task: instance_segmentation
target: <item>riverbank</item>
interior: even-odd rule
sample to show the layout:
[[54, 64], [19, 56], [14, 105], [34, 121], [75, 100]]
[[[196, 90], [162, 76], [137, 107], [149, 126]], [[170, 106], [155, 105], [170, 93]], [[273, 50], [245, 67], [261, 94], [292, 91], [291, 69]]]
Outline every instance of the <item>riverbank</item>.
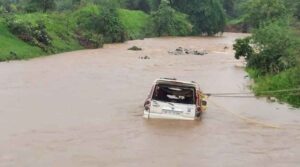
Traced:
[[[0, 61], [19, 60], [26, 59], [70, 51], [100, 47], [106, 42], [104, 36], [97, 39], [95, 39], [98, 35], [86, 27], [93, 26], [89, 19], [92, 19], [93, 15], [99, 14], [100, 10], [99, 6], [93, 5], [89, 5], [72, 12], [64, 12], [40, 13], [17, 14], [0, 17]], [[126, 40], [141, 39], [146, 36], [146, 28], [149, 22], [149, 15], [141, 11], [118, 9], [117, 14], [121, 25], [126, 33]], [[44, 42], [39, 42], [35, 35], [36, 30], [44, 32], [41, 37], [49, 39], [49, 44]], [[42, 29], [38, 27], [41, 22], [44, 28]], [[29, 29], [34, 29], [31, 31], [27, 30]]]

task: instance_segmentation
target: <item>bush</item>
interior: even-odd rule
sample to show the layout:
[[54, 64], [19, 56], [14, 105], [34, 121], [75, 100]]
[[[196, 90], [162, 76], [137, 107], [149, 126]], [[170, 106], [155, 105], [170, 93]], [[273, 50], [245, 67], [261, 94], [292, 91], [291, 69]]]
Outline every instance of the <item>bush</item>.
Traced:
[[97, 22], [94, 20], [101, 15], [100, 14], [101, 11], [99, 7], [95, 5], [88, 5], [78, 10], [74, 13], [74, 17], [75, 17], [77, 21], [76, 21], [79, 28], [80, 29], [88, 30], [91, 31], [95, 31], [95, 30], [97, 27]]
[[23, 21], [16, 21], [15, 19], [11, 19], [11, 21], [9, 17], [9, 20], [7, 20], [8, 27], [11, 33], [12, 33], [21, 39], [26, 42], [32, 42], [33, 40], [33, 36], [32, 27], [31, 23]]
[[111, 43], [118, 42], [123, 42], [127, 40], [127, 34], [125, 31], [125, 29], [120, 20], [118, 16], [116, 8], [107, 7], [103, 7], [100, 15], [95, 21], [97, 22], [97, 26], [96, 30], [99, 34], [103, 34], [105, 42], [113, 42]]
[[170, 35], [174, 36], [181, 35], [179, 36], [187, 35], [191, 34], [192, 30], [192, 27], [190, 23], [184, 14], [176, 12], [174, 9], [169, 6], [169, 4], [163, 1], [156, 12], [152, 13], [151, 16], [153, 23], [153, 32], [157, 34], [159, 36], [166, 36]]
[[193, 26], [193, 34], [196, 34], [213, 35], [220, 32], [223, 32], [225, 27], [226, 21], [225, 13], [220, 0], [172, 0], [171, 2], [170, 0], [172, 7], [173, 7], [179, 11], [185, 13], [189, 15], [189, 19], [191, 22]]
[[254, 53], [254, 49], [250, 46], [251, 37], [247, 37], [243, 39], [237, 39], [235, 44], [233, 45], [233, 49], [236, 51], [235, 56], [236, 59], [239, 59], [241, 57], [245, 57], [246, 60], [249, 61]]
[[77, 22], [79, 29], [83, 29], [83, 30], [91, 32], [95, 34], [102, 35], [104, 39], [104, 41], [110, 43], [119, 42], [123, 42], [128, 39], [127, 38], [127, 34], [125, 29], [118, 16], [118, 14], [116, 8], [112, 5], [108, 4], [100, 8], [100, 7], [94, 5], [90, 5], [76, 12]]
[[91, 49], [103, 47], [104, 41], [103, 36], [98, 34], [91, 33], [87, 33], [83, 34], [78, 33], [78, 38], [80, 45], [85, 46], [83, 47]]
[[258, 28], [267, 22], [274, 21], [281, 19], [288, 20], [289, 12], [286, 7], [284, 1], [285, 0], [251, 0], [246, 3], [245, 6], [246, 15], [247, 15], [245, 20], [252, 26], [255, 28]]
[[15, 35], [22, 40], [26, 42], [31, 44], [31, 45], [40, 47], [42, 49], [47, 52], [50, 51], [52, 42], [51, 44], [51, 39], [46, 30], [46, 28], [43, 22], [41, 21], [39, 21], [37, 25], [34, 25], [29, 22], [25, 21], [21, 21], [14, 19], [8, 19], [7, 22], [8, 27], [11, 33]]
[[121, 0], [121, 5], [128, 9], [135, 10], [139, 10], [149, 13], [152, 11], [156, 10], [157, 9], [159, 5], [161, 0]]
[[236, 51], [236, 58], [245, 57], [248, 63], [248, 67], [253, 68], [259, 70], [263, 74], [276, 74], [280, 72], [290, 68], [296, 66], [296, 58], [299, 53], [299, 41], [293, 37], [292, 30], [286, 25], [279, 21], [275, 22], [272, 22], [259, 29], [255, 30], [251, 38], [242, 39], [236, 41], [234, 48]]
[[150, 16], [145, 13], [141, 11], [136, 11], [123, 9], [119, 9], [118, 12], [118, 16], [128, 35], [128, 38], [131, 39], [141, 39], [145, 37], [146, 37], [147, 31], [149, 26], [148, 25], [151, 20]]

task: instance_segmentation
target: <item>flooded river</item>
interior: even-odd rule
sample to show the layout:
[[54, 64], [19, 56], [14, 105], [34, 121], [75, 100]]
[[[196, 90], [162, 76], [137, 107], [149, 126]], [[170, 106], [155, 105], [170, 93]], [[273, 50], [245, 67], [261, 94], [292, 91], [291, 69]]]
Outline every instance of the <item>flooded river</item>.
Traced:
[[[240, 63], [235, 60], [231, 45], [235, 39], [245, 35], [226, 33], [221, 37], [204, 38], [198, 37], [168, 38], [157, 38], [132, 41], [122, 44], [107, 45], [102, 49], [78, 51], [34, 59], [28, 61], [4, 62], [0, 64], [0, 167], [151, 167], [155, 166], [194, 167], [202, 166], [211, 167], [227, 166], [231, 167], [250, 166], [295, 167], [300, 165], [300, 109], [294, 109], [287, 105], [269, 102], [263, 98], [232, 98], [210, 97], [209, 102], [209, 108], [200, 121], [187, 121], [147, 120], [142, 118], [143, 103], [155, 79], [162, 77], [175, 77], [182, 80], [193, 80], [199, 82], [203, 91], [209, 93], [248, 92], [249, 79], [243, 69], [235, 65]], [[168, 52], [180, 47], [202, 50], [207, 50], [208, 54], [204, 56], [184, 55], [169, 55]], [[126, 50], [133, 45], [142, 47], [143, 51], [136, 52]], [[140, 56], [150, 56], [150, 60], [139, 59]]]

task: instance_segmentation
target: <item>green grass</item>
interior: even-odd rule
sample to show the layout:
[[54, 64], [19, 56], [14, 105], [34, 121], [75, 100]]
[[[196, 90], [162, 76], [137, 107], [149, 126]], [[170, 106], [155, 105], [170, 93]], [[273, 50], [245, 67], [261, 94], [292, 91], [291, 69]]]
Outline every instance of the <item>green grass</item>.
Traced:
[[261, 76], [258, 71], [253, 69], [249, 69], [247, 70], [250, 76], [254, 79], [255, 83], [252, 87], [254, 91], [257, 95], [272, 96], [277, 98], [281, 101], [286, 102], [296, 107], [300, 107], [300, 92], [295, 92], [273, 93], [263, 93], [261, 92], [269, 91], [273, 91], [289, 89], [295, 89], [300, 88], [300, 68], [294, 68], [280, 73], [276, 75]]
[[[77, 30], [81, 31], [81, 33], [89, 33], [79, 29], [78, 30], [77, 23], [84, 23], [84, 19], [89, 17], [92, 15], [99, 15], [101, 11], [100, 7], [95, 5], [88, 5], [73, 12], [66, 12], [60, 13], [56, 12], [50, 13], [41, 13], [17, 14], [15, 15], [16, 21], [25, 21], [35, 25], [40, 21], [44, 22], [47, 31], [52, 41], [52, 46], [51, 53], [47, 53], [43, 51], [39, 48], [31, 45], [19, 39], [11, 33], [9, 31], [5, 23], [3, 18], [0, 18], [0, 61], [3, 61], [15, 59], [27, 59], [39, 56], [56, 53], [81, 49], [84, 48], [79, 44], [76, 33]], [[150, 20], [150, 16], [145, 13], [141, 11], [134, 11], [122, 9], [118, 9], [118, 12], [121, 22], [125, 28], [128, 35], [129, 39], [136, 39], [145, 37], [145, 31], [147, 24]], [[11, 53], [11, 52], [17, 53], [17, 56]]]
[[[3, 61], [15, 59], [26, 59], [44, 55], [45, 54], [40, 48], [32, 46], [20, 40], [8, 31], [8, 30], [3, 20], [0, 19], [0, 61]], [[9, 53], [13, 52], [17, 54], [17, 57], [14, 56]]]
[[136, 11], [123, 9], [119, 9], [118, 11], [119, 17], [128, 34], [129, 39], [135, 39], [144, 38], [146, 35], [146, 29], [150, 20], [150, 16], [145, 13], [141, 11]]
[[75, 29], [75, 24], [76, 26], [75, 20], [66, 13], [53, 13], [49, 14], [37, 13], [34, 13], [30, 14], [16, 15], [17, 20], [25, 20], [34, 24], [41, 20], [45, 23], [47, 31], [52, 39], [52, 43], [55, 54], [56, 53], [67, 51], [82, 49], [84, 47], [81, 47], [76, 38], [74, 33]]

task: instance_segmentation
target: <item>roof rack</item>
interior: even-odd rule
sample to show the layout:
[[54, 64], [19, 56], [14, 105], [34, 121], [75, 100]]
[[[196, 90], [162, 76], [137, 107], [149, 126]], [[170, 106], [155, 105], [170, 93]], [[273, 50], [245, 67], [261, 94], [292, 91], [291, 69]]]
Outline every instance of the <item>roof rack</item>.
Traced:
[[172, 80], [178, 80], [175, 78], [162, 78], [160, 79]]

